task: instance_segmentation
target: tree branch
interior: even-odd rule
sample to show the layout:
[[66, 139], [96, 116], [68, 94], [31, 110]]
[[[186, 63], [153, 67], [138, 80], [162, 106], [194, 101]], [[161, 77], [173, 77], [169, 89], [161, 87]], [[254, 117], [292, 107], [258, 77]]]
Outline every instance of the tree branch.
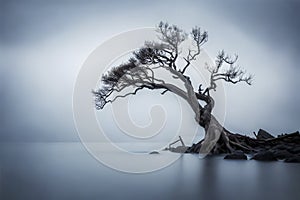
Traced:
[[206, 31], [202, 32], [200, 28], [198, 27], [196, 27], [192, 29], [191, 35], [195, 43], [196, 49], [197, 50], [194, 50], [188, 49], [188, 53], [186, 57], [183, 59], [186, 61], [186, 65], [184, 67], [181, 71], [182, 74], [184, 74], [186, 70], [190, 65], [191, 61], [196, 60], [196, 57], [200, 54], [201, 50], [201, 46], [205, 43], [206, 43], [208, 39], [208, 35]]
[[[207, 93], [209, 96], [209, 91], [212, 90], [216, 90], [217, 84], [216, 86], [216, 81], [221, 80], [235, 84], [239, 83], [240, 82], [245, 82], [249, 85], [253, 84], [252, 83], [253, 76], [251, 75], [246, 75], [246, 72], [240, 68], [241, 67], [235, 65], [236, 62], [238, 58], [237, 54], [232, 59], [228, 54], [227, 56], [223, 50], [218, 53], [215, 63], [215, 66], [207, 66], [208, 71], [211, 73], [210, 80], [210, 86], [207, 87], [204, 93]], [[229, 65], [229, 69], [224, 67], [224, 63], [228, 65]]]

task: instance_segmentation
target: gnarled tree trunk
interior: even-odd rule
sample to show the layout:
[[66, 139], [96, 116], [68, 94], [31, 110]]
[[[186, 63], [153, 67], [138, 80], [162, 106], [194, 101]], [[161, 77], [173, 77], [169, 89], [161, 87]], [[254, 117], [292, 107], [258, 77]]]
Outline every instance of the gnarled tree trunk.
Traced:
[[[213, 116], [212, 111], [214, 107], [214, 101], [212, 97], [199, 92], [194, 92], [196, 97], [199, 108], [196, 112], [198, 111], [200, 113], [195, 113], [196, 116], [195, 119], [200, 126], [205, 129], [205, 138], [192, 147], [188, 149], [188, 152], [192, 152], [196, 153], [205, 154], [211, 153], [212, 154], [231, 153], [237, 150], [241, 150], [246, 153], [255, 152], [253, 148], [244, 142], [239, 139], [241, 135], [237, 135], [230, 132], [219, 123], [217, 119]], [[203, 100], [206, 104], [205, 106], [201, 106], [197, 100]], [[199, 118], [196, 117], [199, 116]]]

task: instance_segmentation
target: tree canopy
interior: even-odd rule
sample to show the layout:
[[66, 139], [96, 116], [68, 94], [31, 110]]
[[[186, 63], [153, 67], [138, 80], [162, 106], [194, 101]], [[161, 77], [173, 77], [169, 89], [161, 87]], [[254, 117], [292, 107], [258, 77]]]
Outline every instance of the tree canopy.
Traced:
[[[202, 90], [203, 82], [195, 89], [187, 72], [192, 62], [198, 58], [202, 50], [202, 46], [208, 42], [208, 32], [197, 26], [193, 28], [189, 34], [177, 26], [164, 22], [160, 22], [156, 28], [159, 41], [146, 41], [144, 45], [133, 53], [130, 59], [126, 62], [118, 66], [113, 67], [101, 77], [101, 83], [98, 89], [93, 91], [95, 99], [95, 105], [97, 109], [102, 109], [108, 103], [112, 103], [117, 99], [137, 94], [141, 89], [160, 90], [162, 95], [167, 92], [171, 92], [186, 100], [193, 110], [195, 114], [196, 121], [204, 128], [206, 132], [207, 150], [213, 147], [208, 143], [219, 138], [221, 134], [229, 150], [230, 148], [227, 135], [223, 128], [211, 114], [215, 103], [210, 93], [212, 91], [216, 91], [217, 87], [216, 82], [223, 81], [234, 84], [244, 82], [249, 85], [252, 85], [253, 76], [248, 74], [236, 64], [238, 57], [237, 55], [233, 56], [227, 55], [224, 50], [220, 50], [213, 65], [205, 65], [210, 75], [209, 80], [209, 84]], [[161, 70], [171, 75], [173, 79], [183, 82], [184, 88], [178, 86], [158, 77], [156, 71]], [[188, 39], [192, 39], [192, 43], [186, 51], [182, 51], [181, 44]], [[127, 88], [132, 88], [132, 91], [123, 93]], [[184, 62], [179, 62], [180, 57]], [[207, 136], [210, 132], [210, 140]], [[199, 103], [203, 101], [205, 105]]]

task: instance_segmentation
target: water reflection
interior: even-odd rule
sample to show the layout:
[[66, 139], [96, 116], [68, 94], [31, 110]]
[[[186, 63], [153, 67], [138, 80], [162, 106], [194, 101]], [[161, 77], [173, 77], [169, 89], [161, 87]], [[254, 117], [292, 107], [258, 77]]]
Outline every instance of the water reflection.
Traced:
[[[1, 144], [0, 149], [0, 199], [117, 199], [207, 199], [211, 200], [218, 199], [243, 199], [248, 200], [252, 199], [293, 200], [300, 199], [299, 185], [300, 181], [300, 164], [278, 162], [236, 161], [225, 160], [221, 157], [205, 159], [199, 159], [197, 155], [185, 154], [172, 165], [158, 171], [144, 174], [134, 174], [122, 173], [104, 166], [89, 155], [80, 143], [13, 143], [11, 144]], [[158, 154], [157, 156], [168, 156], [168, 154]]]

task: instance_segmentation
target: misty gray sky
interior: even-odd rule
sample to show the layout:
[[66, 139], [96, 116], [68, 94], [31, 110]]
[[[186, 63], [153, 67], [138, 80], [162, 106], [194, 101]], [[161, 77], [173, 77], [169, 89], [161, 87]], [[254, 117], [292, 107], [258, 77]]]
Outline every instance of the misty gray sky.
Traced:
[[132, 1], [124, 3], [124, 1], [82, 1], [78, 0], [52, 1], [24, 0], [17, 1], [0, 0], [0, 110], [1, 128], [0, 141], [78, 141], [72, 114], [72, 96], [73, 86], [81, 66], [90, 53], [100, 44], [114, 35], [131, 29], [154, 26], [161, 20], [170, 22], [188, 30], [197, 25], [207, 30], [209, 34], [209, 40], [205, 47], [208, 54], [213, 58], [219, 50], [223, 49], [230, 53], [237, 53], [239, 57], [239, 64], [255, 75], [254, 85], [250, 87], [243, 84], [236, 86], [226, 85], [226, 106], [227, 112], [225, 125], [230, 131], [248, 134], [263, 128], [275, 134], [300, 130], [300, 96], [299, 91], [300, 81], [299, 77], [300, 29], [300, 2], [284, 0], [246, 1], [231, 0], [227, 1]]

